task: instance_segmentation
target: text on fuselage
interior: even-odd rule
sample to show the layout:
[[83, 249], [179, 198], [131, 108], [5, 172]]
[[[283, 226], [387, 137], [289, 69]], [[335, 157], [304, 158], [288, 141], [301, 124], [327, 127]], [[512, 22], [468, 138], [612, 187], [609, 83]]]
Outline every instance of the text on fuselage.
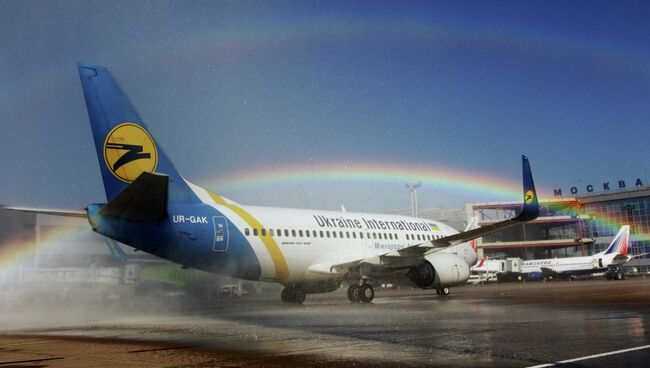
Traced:
[[186, 223], [186, 222], [194, 224], [207, 224], [208, 222], [207, 217], [205, 216], [191, 216], [177, 215], [173, 215], [172, 218], [173, 223]]

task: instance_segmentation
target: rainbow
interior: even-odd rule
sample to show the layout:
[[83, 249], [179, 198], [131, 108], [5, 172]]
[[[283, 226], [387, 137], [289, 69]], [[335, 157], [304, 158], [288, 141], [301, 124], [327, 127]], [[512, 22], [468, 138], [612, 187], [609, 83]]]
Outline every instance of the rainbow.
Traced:
[[[381, 39], [381, 47], [404, 47], [405, 41], [417, 48], [432, 49], [436, 47], [470, 49], [484, 51], [509, 52], [529, 57], [577, 61], [604, 72], [625, 73], [636, 80], [641, 75], [650, 78], [650, 56], [643, 50], [618, 43], [606, 43], [564, 34], [559, 31], [549, 29], [539, 30], [500, 23], [483, 23], [452, 20], [432, 19], [415, 12], [407, 13], [397, 17], [391, 10], [366, 13], [363, 18], [334, 13], [315, 16], [308, 15], [286, 19], [277, 19], [269, 21], [218, 25], [192, 33], [172, 36], [157, 44], [141, 44], [125, 50], [104, 49], [89, 57], [97, 58], [86, 62], [110, 63], [109, 67], [116, 69], [120, 65], [137, 69], [141, 65], [132, 65], [139, 63], [148, 65], [152, 59], [161, 60], [187, 59], [187, 55], [201, 55], [201, 67], [211, 67], [207, 53], [216, 53], [231, 60], [238, 58], [249, 58], [251, 53], [263, 53], [282, 48], [317, 45], [324, 43], [335, 46], [338, 41], [358, 41]], [[23, 80], [19, 91], [9, 88], [6, 93], [0, 95], [0, 101], [9, 106], [26, 100], [24, 95], [18, 92], [46, 91], [39, 86], [48, 85], [48, 92], [63, 84], [59, 70], [41, 69], [29, 74], [30, 80]]]
[[[35, 255], [37, 248], [36, 242], [31, 240], [13, 240], [0, 247], [0, 270], [6, 270], [21, 266]], [[57, 226], [48, 231], [39, 240], [38, 244], [41, 249], [72, 240], [79, 231], [78, 226]]]
[[252, 189], [271, 186], [278, 186], [295, 183], [310, 183], [314, 182], [331, 184], [356, 182], [366, 184], [371, 183], [394, 184], [403, 187], [406, 183], [419, 181], [428, 188], [460, 193], [471, 193], [485, 195], [495, 199], [521, 199], [521, 183], [506, 180], [478, 172], [460, 170], [439, 165], [424, 165], [400, 162], [384, 162], [380, 163], [364, 161], [354, 162], [331, 162], [318, 164], [300, 163], [269, 167], [248, 168], [232, 172], [228, 174], [205, 178], [196, 181], [217, 192], [229, 191], [236, 189]]

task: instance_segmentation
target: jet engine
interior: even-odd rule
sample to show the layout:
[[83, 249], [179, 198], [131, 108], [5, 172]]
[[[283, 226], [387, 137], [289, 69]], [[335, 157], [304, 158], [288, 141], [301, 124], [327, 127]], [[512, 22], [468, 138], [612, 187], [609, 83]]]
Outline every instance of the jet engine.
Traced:
[[470, 270], [468, 265], [463, 258], [453, 254], [445, 253], [437, 253], [426, 256], [424, 262], [419, 265], [410, 268], [406, 275], [420, 288], [434, 288], [457, 285], [464, 283], [468, 280], [470, 274]]

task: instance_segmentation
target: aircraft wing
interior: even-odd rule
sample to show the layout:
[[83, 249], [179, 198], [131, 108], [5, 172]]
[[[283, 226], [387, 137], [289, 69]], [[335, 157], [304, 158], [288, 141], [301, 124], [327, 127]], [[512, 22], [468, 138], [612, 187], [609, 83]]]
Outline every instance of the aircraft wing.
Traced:
[[0, 209], [17, 211], [33, 213], [37, 213], [51, 215], [73, 217], [77, 217], [86, 218], [88, 213], [84, 210], [77, 210], [55, 209], [32, 208], [26, 207], [2, 206]]
[[620, 265], [624, 264], [628, 262], [634, 258], [644, 256], [650, 254], [650, 253], [641, 253], [643, 254], [631, 255], [633, 256], [628, 255], [618, 254], [613, 258], [613, 263], [619, 264]]
[[348, 272], [346, 271], [363, 263], [391, 268], [400, 268], [413, 266], [419, 264], [424, 256], [495, 232], [506, 228], [536, 219], [539, 214], [539, 206], [528, 158], [522, 155], [523, 187], [524, 200], [520, 213], [514, 218], [494, 223], [486, 226], [465, 231], [442, 238], [421, 243], [382, 254], [360, 259], [353, 259], [348, 262], [335, 264], [325, 263], [314, 265], [308, 269], [312, 272], [326, 274]]

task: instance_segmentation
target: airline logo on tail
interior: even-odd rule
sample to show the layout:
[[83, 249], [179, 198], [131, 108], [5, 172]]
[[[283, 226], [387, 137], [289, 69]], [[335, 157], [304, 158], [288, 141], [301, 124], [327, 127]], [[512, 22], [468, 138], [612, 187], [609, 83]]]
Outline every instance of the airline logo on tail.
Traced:
[[532, 190], [528, 190], [525, 194], [525, 202], [528, 206], [529, 205], [533, 202], [535, 198], [535, 194]]
[[609, 254], [616, 253], [624, 255], [627, 255], [628, 251], [629, 233], [630, 228], [629, 225], [623, 225], [615, 237], [610, 245], [605, 252], [605, 254]]
[[115, 177], [124, 182], [130, 183], [144, 172], [151, 172], [155, 171], [158, 161], [158, 155], [155, 143], [147, 131], [142, 127], [129, 121], [115, 126], [107, 135], [104, 144], [104, 160], [107, 168]]

